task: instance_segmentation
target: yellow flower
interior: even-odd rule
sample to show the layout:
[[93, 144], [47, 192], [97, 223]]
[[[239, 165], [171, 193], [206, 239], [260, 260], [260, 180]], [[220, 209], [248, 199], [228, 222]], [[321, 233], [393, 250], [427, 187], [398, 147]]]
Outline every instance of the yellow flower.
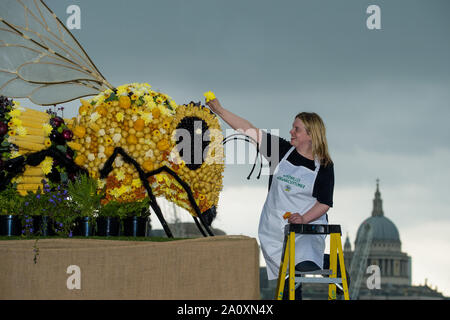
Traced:
[[53, 129], [51, 125], [47, 123], [44, 123], [43, 126], [44, 134], [47, 136], [51, 133]]
[[119, 181], [121, 181], [125, 179], [125, 172], [123, 170], [119, 170], [119, 171], [116, 176], [116, 179]]
[[204, 95], [206, 99], [206, 102], [210, 102], [208, 101], [212, 100], [216, 99], [215, 94], [211, 91], [207, 91], [209, 92], [205, 92]]
[[137, 100], [138, 98], [139, 97], [135, 94], [134, 93], [131, 97], [132, 100]]
[[108, 136], [107, 135], [104, 139], [105, 143], [109, 145], [113, 143], [113, 140]]
[[177, 108], [177, 104], [173, 101], [175, 100], [171, 100], [170, 99], [169, 104], [173, 109], [176, 109]]
[[170, 128], [170, 122], [168, 121], [164, 121], [163, 124], [163, 128], [167, 130], [168, 129]]
[[19, 109], [15, 109], [10, 112], [9, 113], [10, 116], [13, 117], [19, 117], [21, 115], [21, 111]]
[[154, 101], [153, 97], [150, 95], [145, 95], [144, 98], [143, 98], [146, 105], [146, 106], [150, 108], [150, 109], [156, 107], [156, 103]]
[[131, 187], [129, 186], [122, 185], [118, 190], [119, 195], [121, 195], [130, 191], [131, 191]]
[[22, 121], [18, 118], [12, 118], [11, 120], [13, 124], [13, 125], [17, 126], [21, 126], [22, 125]]
[[110, 191], [110, 193], [113, 197], [117, 198], [120, 197], [119, 190], [119, 188], [114, 188], [114, 189]]
[[132, 182], [132, 187], [138, 188], [142, 186], [141, 180], [139, 179], [133, 179]]
[[157, 104], [161, 104], [164, 100], [161, 96], [158, 96], [155, 101]]
[[127, 95], [127, 87], [126, 85], [122, 85], [122, 86], [117, 87], [117, 95], [119, 96], [123, 95]]
[[152, 113], [144, 112], [141, 113], [141, 118], [144, 120], [145, 124], [146, 125], [152, 121], [153, 119]]
[[13, 150], [11, 153], [11, 157], [9, 158], [13, 159], [18, 157], [22, 155], [19, 151], [17, 151]]
[[124, 117], [123, 113], [119, 112], [116, 114], [116, 117], [117, 121], [122, 122], [124, 119]]
[[44, 160], [41, 164], [43, 173], [46, 175], [50, 173], [52, 169], [53, 163], [53, 159], [50, 157], [46, 156]]
[[16, 136], [16, 132], [13, 130], [9, 130], [8, 133], [9, 136]]
[[133, 106], [132, 108], [132, 112], [135, 114], [137, 114], [139, 112], [139, 108], [137, 106]]
[[46, 147], [50, 147], [52, 144], [51, 140], [47, 138], [47, 139], [44, 140], [44, 144]]
[[159, 130], [158, 131], [157, 129], [153, 131], [153, 135], [155, 136], [159, 136], [161, 134]]

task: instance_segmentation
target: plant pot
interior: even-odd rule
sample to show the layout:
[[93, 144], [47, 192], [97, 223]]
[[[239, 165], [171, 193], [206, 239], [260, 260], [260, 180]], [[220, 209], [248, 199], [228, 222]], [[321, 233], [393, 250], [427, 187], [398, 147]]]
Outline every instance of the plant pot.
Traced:
[[93, 219], [90, 217], [80, 217], [75, 220], [75, 227], [73, 231], [73, 235], [76, 236], [82, 236], [86, 237], [93, 236], [94, 224]]
[[0, 236], [20, 236], [21, 234], [21, 221], [19, 217], [15, 215], [1, 215], [0, 218]]
[[54, 223], [52, 219], [48, 216], [32, 216], [33, 220], [33, 227], [34, 231], [33, 233], [34, 235], [47, 236], [54, 236], [55, 234], [54, 228]]
[[96, 221], [97, 228], [96, 233], [96, 235], [101, 236], [117, 236], [119, 235], [120, 227], [120, 219], [117, 217], [98, 217]]
[[132, 216], [131, 217], [125, 218], [123, 221], [123, 232], [124, 236], [130, 236], [137, 237], [142, 236], [142, 237], [146, 235], [146, 225], [148, 217], [144, 217]]

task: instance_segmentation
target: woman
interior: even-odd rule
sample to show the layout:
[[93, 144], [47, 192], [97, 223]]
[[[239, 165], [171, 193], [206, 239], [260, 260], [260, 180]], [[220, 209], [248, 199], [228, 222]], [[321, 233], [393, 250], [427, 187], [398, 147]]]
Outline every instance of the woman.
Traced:
[[[248, 121], [223, 108], [218, 100], [214, 99], [207, 102], [208, 106], [228, 124], [234, 129], [243, 132], [259, 143], [261, 152], [268, 160], [271, 166], [271, 175], [269, 179], [269, 191], [263, 209], [260, 220], [258, 233], [262, 251], [266, 262], [269, 280], [277, 279], [282, 254], [284, 237], [284, 228], [287, 223], [309, 224], [327, 224], [328, 219], [326, 213], [333, 204], [334, 175], [333, 162], [329, 156], [324, 123], [317, 114], [302, 112], [295, 117], [290, 134], [290, 142], [279, 137], [273, 136], [266, 132], [255, 127]], [[295, 254], [296, 270], [309, 271], [323, 268], [324, 259], [325, 235], [296, 235], [296, 250]], [[282, 216], [287, 212], [293, 212], [287, 221]], [[300, 298], [301, 293], [296, 290], [296, 296]]]

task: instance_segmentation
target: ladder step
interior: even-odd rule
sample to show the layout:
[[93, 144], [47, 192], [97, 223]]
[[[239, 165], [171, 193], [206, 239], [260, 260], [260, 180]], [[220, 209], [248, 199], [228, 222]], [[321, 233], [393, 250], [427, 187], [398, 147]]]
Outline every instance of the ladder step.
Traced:
[[323, 270], [305, 271], [306, 272], [298, 271], [296, 269], [295, 275], [330, 275], [332, 274], [332, 270], [328, 269], [323, 269]]
[[305, 277], [295, 277], [295, 281], [299, 283], [316, 283], [337, 284], [341, 284], [342, 282], [342, 278], [325, 278]]

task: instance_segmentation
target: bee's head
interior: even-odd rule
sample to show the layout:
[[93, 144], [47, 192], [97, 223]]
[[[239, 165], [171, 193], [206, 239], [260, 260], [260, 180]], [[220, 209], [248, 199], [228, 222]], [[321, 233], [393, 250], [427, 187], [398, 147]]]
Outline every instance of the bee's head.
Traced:
[[198, 103], [192, 103], [177, 108], [175, 136], [176, 145], [176, 149], [180, 157], [185, 164], [185, 168], [179, 174], [181, 179], [187, 183], [191, 189], [200, 210], [205, 217], [209, 226], [215, 217], [219, 193], [222, 188], [223, 156], [223, 150], [221, 130], [217, 117], [207, 108]]

